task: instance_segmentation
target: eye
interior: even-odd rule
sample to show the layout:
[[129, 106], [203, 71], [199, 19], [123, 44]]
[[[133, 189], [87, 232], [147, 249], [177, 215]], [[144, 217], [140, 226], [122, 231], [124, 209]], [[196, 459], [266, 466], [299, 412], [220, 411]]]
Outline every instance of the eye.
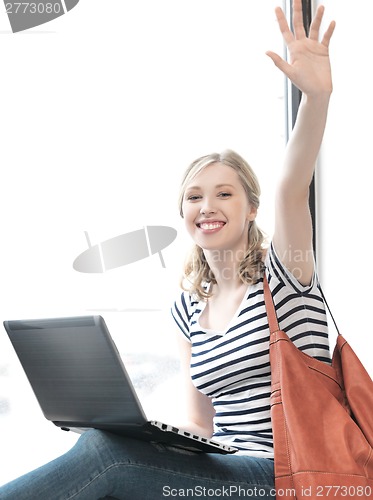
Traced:
[[186, 199], [188, 200], [186, 201], [192, 201], [190, 202], [196, 201], [200, 199], [201, 199], [201, 195], [196, 195], [197, 194], [193, 195], [188, 195]]
[[220, 192], [218, 195], [218, 197], [225, 198], [231, 197], [231, 193], [225, 192]]

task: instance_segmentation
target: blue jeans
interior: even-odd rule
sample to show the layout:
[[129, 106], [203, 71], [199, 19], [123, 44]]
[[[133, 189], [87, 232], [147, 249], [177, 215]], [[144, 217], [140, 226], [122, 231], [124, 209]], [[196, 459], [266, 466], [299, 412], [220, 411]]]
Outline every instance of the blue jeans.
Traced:
[[0, 488], [0, 500], [95, 500], [105, 498], [140, 500], [152, 500], [189, 497], [210, 498], [249, 498], [254, 499], [275, 498], [274, 488], [273, 461], [269, 459], [244, 456], [196, 453], [118, 436], [103, 431], [92, 430], [84, 432], [69, 452], [47, 464], [7, 484]]

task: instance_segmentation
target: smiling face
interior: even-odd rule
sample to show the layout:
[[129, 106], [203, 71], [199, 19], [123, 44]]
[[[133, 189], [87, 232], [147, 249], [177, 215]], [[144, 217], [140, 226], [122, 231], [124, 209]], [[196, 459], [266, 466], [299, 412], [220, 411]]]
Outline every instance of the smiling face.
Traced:
[[197, 245], [206, 250], [227, 250], [240, 252], [241, 258], [248, 245], [248, 229], [250, 221], [255, 219], [257, 212], [256, 208], [250, 205], [247, 194], [236, 171], [232, 167], [219, 163], [213, 163], [203, 168], [186, 186], [182, 202], [182, 210], [187, 230]]

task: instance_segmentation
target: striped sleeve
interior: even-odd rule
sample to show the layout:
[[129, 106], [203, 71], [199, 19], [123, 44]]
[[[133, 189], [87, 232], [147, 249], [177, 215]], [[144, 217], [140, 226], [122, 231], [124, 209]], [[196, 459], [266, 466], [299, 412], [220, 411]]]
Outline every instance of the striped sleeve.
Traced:
[[330, 363], [330, 359], [327, 318], [324, 304], [318, 283], [316, 270], [310, 284], [305, 286], [300, 283], [293, 274], [286, 269], [281, 262], [272, 243], [267, 255], [266, 260], [267, 276], [275, 306], [280, 328], [284, 330], [298, 349], [322, 361]]
[[[287, 269], [283, 265], [274, 247], [272, 242], [267, 255], [266, 262], [266, 266], [268, 270], [270, 276], [283, 286], [288, 286], [292, 288], [296, 294], [301, 294], [306, 293], [313, 289], [317, 282], [316, 272], [314, 272], [313, 276], [309, 285], [302, 285], [295, 276], [296, 270], [292, 273]], [[308, 257], [314, 261], [313, 253]]]
[[173, 304], [171, 308], [171, 312], [172, 316], [185, 338], [190, 342], [190, 330], [191, 306], [191, 299], [189, 293], [183, 291], [178, 298]]

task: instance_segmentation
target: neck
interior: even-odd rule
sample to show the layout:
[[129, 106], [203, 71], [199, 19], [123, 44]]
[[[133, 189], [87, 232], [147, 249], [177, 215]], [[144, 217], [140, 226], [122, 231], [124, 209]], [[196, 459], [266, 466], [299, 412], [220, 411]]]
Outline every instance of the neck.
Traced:
[[205, 251], [205, 256], [211, 271], [214, 275], [216, 282], [216, 287], [221, 292], [225, 290], [228, 291], [232, 291], [242, 287], [243, 283], [239, 276], [239, 267], [242, 255], [240, 259], [231, 251], [215, 251]]

